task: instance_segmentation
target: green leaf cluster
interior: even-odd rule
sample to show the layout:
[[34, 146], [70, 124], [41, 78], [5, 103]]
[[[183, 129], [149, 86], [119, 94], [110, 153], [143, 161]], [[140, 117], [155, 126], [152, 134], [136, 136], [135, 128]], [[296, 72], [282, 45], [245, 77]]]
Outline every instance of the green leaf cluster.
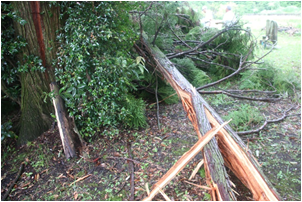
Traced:
[[274, 67], [271, 63], [265, 62], [254, 68], [254, 70], [248, 70], [241, 73], [241, 78], [240, 89], [246, 89], [269, 90], [275, 90], [279, 93], [287, 92], [292, 95], [297, 89], [301, 89], [301, 83], [299, 79], [299, 75], [295, 72], [290, 69], [282, 69]]
[[102, 128], [107, 127], [113, 127], [122, 124], [129, 127], [136, 128], [141, 127], [146, 125], [144, 114], [144, 110], [145, 106], [143, 101], [139, 99], [135, 99], [131, 94], [136, 89], [132, 81], [139, 78], [144, 72], [144, 61], [140, 57], [136, 61], [131, 59], [128, 53], [134, 42], [137, 38], [126, 15], [131, 7], [125, 2], [68, 2], [68, 3], [60, 5], [66, 9], [64, 14], [67, 19], [64, 26], [58, 35], [58, 39], [60, 46], [56, 63], [57, 67], [55, 71], [56, 79], [61, 85], [60, 95], [62, 96], [68, 109], [69, 115], [74, 117], [80, 133], [87, 137], [91, 137], [97, 133], [101, 132]]
[[9, 121], [1, 125], [1, 141], [2, 141], [7, 138], [17, 138], [17, 135], [11, 130], [12, 128], [12, 123], [13, 122]]
[[210, 82], [210, 79], [208, 75], [203, 71], [197, 68], [194, 63], [190, 58], [184, 58], [182, 59], [172, 59], [172, 62], [176, 63], [176, 65], [181, 73], [193, 86], [198, 87]]
[[230, 123], [233, 128], [237, 131], [244, 131], [250, 129], [252, 123], [253, 124], [258, 124], [265, 119], [261, 115], [261, 114], [258, 109], [251, 106], [247, 104], [241, 104], [238, 108], [237, 110], [230, 112], [226, 117], [225, 115], [224, 120], [228, 120], [232, 119], [231, 123]]

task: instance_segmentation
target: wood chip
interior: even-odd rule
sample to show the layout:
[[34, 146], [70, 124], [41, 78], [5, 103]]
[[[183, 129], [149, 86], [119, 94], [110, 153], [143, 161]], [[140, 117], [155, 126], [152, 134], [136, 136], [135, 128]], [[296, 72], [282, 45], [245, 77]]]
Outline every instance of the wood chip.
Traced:
[[93, 174], [89, 174], [85, 176], [78, 179], [69, 185], [70, 186], [77, 182], [78, 182], [85, 179]]

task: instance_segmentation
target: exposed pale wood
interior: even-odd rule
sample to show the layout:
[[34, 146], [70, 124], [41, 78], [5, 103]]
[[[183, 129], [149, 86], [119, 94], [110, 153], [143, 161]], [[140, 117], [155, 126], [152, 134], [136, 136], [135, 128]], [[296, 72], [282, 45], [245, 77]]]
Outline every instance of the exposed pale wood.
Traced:
[[201, 160], [193, 171], [189, 179], [190, 180], [195, 177], [196, 174], [202, 165], [203, 165], [204, 161], [205, 160]]
[[[158, 70], [164, 77], [167, 82], [174, 88], [182, 102], [184, 109], [187, 113], [187, 115], [193, 126], [199, 139], [208, 131], [212, 128], [205, 116], [204, 109], [205, 102], [201, 96], [196, 90], [183, 76], [175, 67], [167, 57], [155, 46], [149, 45], [145, 35], [142, 42], [145, 48], [145, 51], [149, 53], [150, 57], [153, 61]], [[222, 199], [228, 201], [232, 200], [236, 197], [232, 192], [229, 180], [224, 164], [223, 158], [219, 150], [218, 145], [214, 137], [205, 147], [203, 151], [204, 151], [205, 166], [206, 174], [207, 182], [210, 187], [212, 187], [211, 183], [216, 183]], [[211, 159], [210, 161], [206, 161], [206, 159]]]
[[149, 187], [148, 183], [145, 183], [145, 185], [146, 191], [149, 196], [150, 193]]
[[[250, 154], [248, 158], [246, 151], [237, 144], [231, 136], [225, 129], [221, 129], [218, 133], [219, 133], [218, 139], [218, 143], [220, 150], [224, 157], [225, 161], [227, 165], [247, 188], [252, 192], [254, 200], [267, 201], [265, 200], [275, 201], [280, 200], [279, 196], [275, 191], [270, 188], [257, 169], [250, 159], [254, 155]], [[220, 125], [206, 108], [206, 114], [211, 124], [216, 127]]]
[[56, 117], [58, 125], [60, 136], [62, 142], [64, 153], [67, 159], [70, 158], [75, 157], [77, 149], [81, 146], [81, 141], [78, 135], [74, 131], [74, 124], [71, 117], [70, 119], [65, 108], [63, 100], [59, 95], [59, 89], [58, 85], [54, 82], [53, 81], [50, 85], [50, 89], [54, 92], [55, 96], [53, 99], [53, 103], [55, 110]]
[[197, 187], [211, 191], [212, 189], [206, 186], [204, 186], [196, 184], [186, 181], [183, 181], [189, 184], [193, 185]]
[[[205, 111], [207, 108], [219, 124], [223, 123], [223, 121], [215, 111], [202, 97], [196, 90], [183, 76], [162, 52], [155, 46], [150, 46], [146, 36], [144, 36], [142, 43], [145, 47], [145, 51], [148, 52], [155, 65], [157, 70], [161, 72], [165, 79], [175, 90], [182, 101], [183, 106], [199, 138], [201, 138], [207, 131], [211, 130], [212, 127], [206, 115]], [[231, 187], [231, 183], [225, 169], [224, 164], [229, 165], [227, 155], [229, 150], [236, 149], [235, 147], [229, 147], [231, 144], [223, 145], [218, 136], [218, 140], [214, 138], [204, 147], [204, 165], [206, 176], [206, 180], [209, 187], [217, 191], [211, 193], [212, 200], [236, 200], [236, 198]], [[246, 165], [253, 166], [259, 172], [259, 176], [263, 177], [263, 182], [265, 182], [275, 197], [276, 200], [280, 200], [281, 198], [269, 181], [265, 176], [255, 160], [253, 158], [250, 151], [246, 151], [246, 146], [238, 135], [233, 131], [231, 127], [227, 125], [224, 129], [229, 132], [230, 137], [226, 140], [232, 139], [233, 143], [236, 143], [246, 154], [248, 158], [246, 161], [251, 161]], [[274, 200], [274, 197], [263, 197], [263, 199], [270, 200]], [[236, 171], [232, 170], [235, 173], [245, 172], [243, 170]], [[241, 167], [230, 167], [234, 169], [244, 169]], [[255, 196], [255, 200], [262, 199]], [[218, 147], [218, 141], [221, 142]]]
[[154, 197], [159, 191], [161, 189], [165, 186], [190, 162], [191, 158], [192, 160], [204, 147], [215, 135], [221, 128], [225, 126], [228, 122], [226, 122], [226, 123], [214, 128], [208, 132], [200, 139], [198, 141], [194, 146], [190, 148], [190, 150], [183, 155], [169, 170], [157, 183], [153, 185], [153, 189], [148, 196], [143, 200], [146, 201], [151, 201]]
[[167, 201], [171, 201], [169, 197], [166, 195], [162, 189], [159, 189], [159, 191], [165, 199]]
[[71, 186], [75, 183], [85, 179], [92, 175], [93, 174], [89, 174], [85, 176], [78, 179], [70, 184], [69, 186]]

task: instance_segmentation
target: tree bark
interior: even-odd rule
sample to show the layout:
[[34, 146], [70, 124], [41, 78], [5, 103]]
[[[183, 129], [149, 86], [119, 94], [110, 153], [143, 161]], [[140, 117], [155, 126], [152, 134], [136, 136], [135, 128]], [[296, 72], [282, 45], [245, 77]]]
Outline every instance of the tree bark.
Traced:
[[49, 2], [33, 2], [21, 1], [19, 2], [12, 2], [14, 10], [22, 19], [26, 20], [26, 24], [22, 25], [18, 22], [14, 22], [14, 27], [17, 35], [21, 36], [26, 39], [27, 45], [17, 57], [21, 64], [21, 65], [25, 63], [23, 60], [24, 55], [31, 55], [38, 56], [42, 59], [42, 63], [46, 70], [45, 72], [37, 71], [29, 71], [20, 74], [21, 92], [21, 112], [19, 137], [18, 144], [23, 144], [34, 139], [50, 128], [52, 121], [50, 114], [54, 111], [50, 101], [47, 103], [43, 102], [43, 92], [49, 92], [49, 83], [54, 80], [53, 68], [51, 66], [52, 61], [56, 58], [56, 54], [57, 48], [54, 43], [56, 39], [56, 31], [60, 28], [59, 13], [59, 9], [53, 6], [49, 7]]
[[[214, 188], [217, 187], [217, 195], [212, 195], [212, 199], [231, 200], [235, 200], [235, 196], [231, 188], [231, 184], [227, 173], [223, 165], [226, 164], [234, 173], [251, 191], [255, 200], [280, 200], [280, 197], [271, 184], [264, 175], [258, 165], [251, 152], [245, 150], [247, 148], [238, 135], [227, 125], [226, 129], [231, 140], [225, 138], [226, 134], [220, 135], [218, 139], [213, 139], [205, 146], [204, 151], [205, 168], [207, 176], [207, 182], [209, 186]], [[164, 77], [176, 91], [181, 99], [185, 110], [199, 138], [201, 138], [206, 132], [210, 131], [215, 124], [222, 124], [223, 122], [219, 116], [202, 97], [197, 91], [183, 76], [163, 53], [156, 47], [151, 46], [145, 36], [142, 42], [145, 46], [146, 50], [154, 61], [158, 69]], [[235, 149], [234, 151], [240, 150], [240, 155], [236, 153], [228, 152], [229, 149]], [[209, 121], [209, 114], [211, 114], [217, 122]], [[246, 174], [256, 174], [256, 177], [250, 176]], [[242, 163], [240, 158], [244, 158], [244, 162]], [[232, 146], [232, 148], [228, 148], [224, 146]], [[241, 166], [232, 165], [237, 163]], [[258, 184], [260, 188], [255, 188]], [[248, 172], [244, 173], [246, 168]], [[237, 160], [232, 160], [233, 157]]]

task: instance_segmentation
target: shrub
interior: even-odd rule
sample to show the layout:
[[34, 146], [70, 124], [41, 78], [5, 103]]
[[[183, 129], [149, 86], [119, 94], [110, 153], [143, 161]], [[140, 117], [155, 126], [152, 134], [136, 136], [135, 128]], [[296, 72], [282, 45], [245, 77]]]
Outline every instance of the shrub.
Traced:
[[[58, 39], [61, 45], [59, 50], [56, 72], [56, 79], [61, 85], [61, 95], [64, 99], [70, 116], [74, 116], [77, 125], [81, 134], [87, 137], [91, 137], [105, 127], [114, 127], [120, 124], [130, 127], [138, 128], [146, 125], [144, 114], [144, 102], [140, 99], [135, 99], [131, 94], [135, 89], [132, 79], [138, 79], [144, 70], [140, 61], [136, 62], [129, 57], [128, 52], [137, 38], [131, 28], [128, 20], [127, 11], [131, 7], [122, 7], [126, 3], [112, 2], [82, 2], [78, 4], [77, 2], [68, 2], [66, 8], [67, 19], [65, 25], [58, 36]], [[93, 12], [87, 12], [87, 10], [93, 10]]]

